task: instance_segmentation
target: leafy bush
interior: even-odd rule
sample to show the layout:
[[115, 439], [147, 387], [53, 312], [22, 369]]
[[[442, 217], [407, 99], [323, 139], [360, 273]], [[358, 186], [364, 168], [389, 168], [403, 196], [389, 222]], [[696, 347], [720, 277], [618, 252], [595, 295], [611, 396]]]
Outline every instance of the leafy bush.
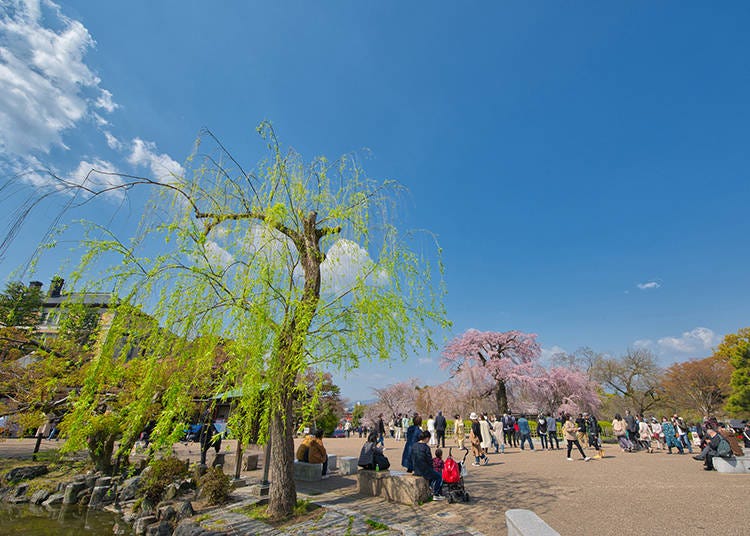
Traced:
[[224, 474], [221, 468], [215, 467], [211, 467], [200, 480], [201, 496], [205, 498], [208, 504], [213, 505], [221, 504], [227, 501], [231, 491], [231, 480], [229, 476]]
[[188, 473], [188, 469], [185, 463], [175, 457], [170, 456], [155, 460], [151, 463], [150, 468], [143, 478], [140, 494], [147, 502], [154, 505], [158, 503], [167, 487], [172, 483], [184, 479]]

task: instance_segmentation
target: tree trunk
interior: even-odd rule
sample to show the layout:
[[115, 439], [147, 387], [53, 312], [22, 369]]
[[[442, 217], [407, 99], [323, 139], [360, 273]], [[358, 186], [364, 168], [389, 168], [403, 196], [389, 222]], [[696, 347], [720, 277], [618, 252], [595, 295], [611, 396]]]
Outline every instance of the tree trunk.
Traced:
[[292, 418], [293, 412], [291, 396], [285, 395], [283, 399], [283, 411], [275, 411], [271, 416], [270, 427], [271, 450], [270, 467], [270, 482], [268, 514], [271, 518], [276, 519], [289, 516], [296, 505], [296, 488], [294, 478], [294, 452]]
[[506, 386], [503, 380], [497, 380], [496, 396], [496, 400], [498, 412], [498, 416], [508, 412], [508, 406], [507, 393]]

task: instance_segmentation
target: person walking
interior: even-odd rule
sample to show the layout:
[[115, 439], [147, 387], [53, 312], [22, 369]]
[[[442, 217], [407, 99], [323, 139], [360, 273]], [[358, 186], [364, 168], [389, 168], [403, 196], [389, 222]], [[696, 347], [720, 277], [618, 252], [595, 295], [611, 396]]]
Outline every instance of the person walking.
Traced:
[[509, 446], [517, 447], [515, 439], [514, 430], [515, 420], [513, 416], [509, 413], [505, 413], [502, 418], [503, 431], [504, 437], [504, 442]]
[[627, 421], [623, 419], [619, 413], [616, 413], [612, 422], [613, 432], [623, 452], [632, 452], [633, 445], [628, 436], [628, 428]]
[[680, 441], [684, 448], [687, 448], [690, 454], [692, 454], [692, 446], [688, 436], [689, 431], [689, 427], [682, 418], [675, 414], [672, 421], [676, 431], [679, 442]]
[[445, 437], [447, 426], [447, 422], [442, 412], [443, 411], [439, 411], [435, 419], [435, 423], [434, 423], [436, 439], [436, 445], [445, 448]]
[[578, 424], [573, 419], [572, 415], [567, 414], [566, 419], [563, 425], [563, 431], [564, 437], [567, 442], [567, 455], [566, 459], [569, 461], [574, 461], [571, 457], [571, 453], [573, 446], [576, 446], [581, 455], [581, 457], [584, 461], [588, 461], [591, 459], [586, 456], [578, 439]]
[[476, 413], [472, 412], [469, 417], [471, 420], [471, 427], [469, 436], [473, 454], [475, 458], [475, 462], [471, 465], [478, 466], [480, 465], [480, 460], [485, 466], [489, 461], [481, 446], [482, 442], [481, 426], [478, 420], [478, 417]]
[[430, 432], [429, 446], [436, 446], [435, 433], [435, 420], [433, 415], [429, 415], [427, 422], [427, 431]]
[[626, 422], [626, 435], [628, 440], [632, 443], [637, 442], [638, 437], [637, 436], [638, 428], [636, 420], [629, 410], [626, 410], [625, 415], [624, 421]]
[[548, 441], [549, 449], [552, 450], [553, 448], [553, 440], [555, 443], [557, 451], [560, 449], [560, 445], [558, 436], [557, 431], [557, 420], [551, 413], [547, 413], [547, 427]]
[[677, 433], [672, 423], [663, 415], [661, 426], [667, 448], [669, 454], [672, 454], [672, 447], [677, 448], [680, 454], [684, 454], [684, 450], [682, 444], [677, 437]]
[[464, 422], [460, 415], [456, 414], [454, 418], [454, 439], [458, 448], [465, 449], [464, 440], [465, 442], [465, 427]]
[[481, 431], [482, 439], [481, 444], [482, 448], [485, 453], [489, 453], [489, 449], [491, 448], [493, 439], [491, 427], [486, 414], [482, 414], [479, 421]]
[[543, 414], [539, 414], [537, 421], [537, 433], [540, 439], [542, 451], [547, 449], [547, 422], [546, 418]]
[[653, 432], [652, 433], [651, 427], [647, 420], [642, 417], [644, 416], [638, 416], [638, 427], [639, 443], [642, 448], [646, 449], [649, 454], [653, 452], [651, 445], [652, 436]]
[[382, 448], [384, 447], [385, 425], [383, 419], [383, 415], [382, 413], [378, 415], [378, 420], [376, 424], [376, 430], [378, 434], [378, 442]]
[[534, 451], [534, 446], [531, 437], [531, 432], [529, 423], [525, 416], [521, 415], [518, 419], [517, 422], [521, 440], [520, 441], [520, 446], [521, 450], [524, 450], [524, 443], [528, 441], [530, 450]]
[[586, 417], [586, 426], [589, 445], [597, 451], [597, 458], [600, 459], [604, 457], [603, 448], [600, 435], [601, 435], [601, 429], [598, 420], [594, 414], [584, 413]]

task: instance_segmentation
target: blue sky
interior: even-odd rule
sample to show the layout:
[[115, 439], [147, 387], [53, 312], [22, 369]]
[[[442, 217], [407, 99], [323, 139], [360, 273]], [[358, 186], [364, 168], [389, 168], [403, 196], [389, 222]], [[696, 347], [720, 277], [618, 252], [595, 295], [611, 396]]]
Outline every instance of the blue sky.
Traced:
[[[537, 333], [546, 354], [585, 346], [617, 356], [636, 344], [650, 347], [663, 363], [708, 355], [723, 335], [749, 325], [750, 293], [748, 236], [750, 88], [750, 8], [747, 3], [663, 2], [479, 2], [468, 5], [444, 2], [203, 2], [165, 1], [21, 3], [0, 0], [0, 163], [3, 177], [47, 165], [68, 177], [94, 166], [147, 174], [179, 169], [201, 127], [210, 127], [243, 163], [254, 163], [260, 153], [254, 127], [263, 119], [271, 120], [283, 141], [308, 157], [368, 149], [371, 156], [364, 166], [372, 177], [397, 179], [409, 189], [408, 224], [436, 232], [445, 253], [448, 313], [455, 325], [448, 338], [469, 328], [504, 331], [512, 328]], [[351, 400], [371, 398], [370, 387], [418, 376], [424, 384], [444, 380], [435, 355], [414, 356], [404, 363], [367, 365], [338, 382]], [[0, 263], [0, 276], [6, 278], [26, 260], [48, 222], [42, 212], [27, 226]], [[33, 276], [46, 281], [59, 270], [65, 250], [46, 255]], [[4, 226], [21, 198], [18, 193], [0, 198]], [[124, 233], [132, 219], [125, 206], [111, 225]], [[27, 174], [25, 185], [44, 177]]]

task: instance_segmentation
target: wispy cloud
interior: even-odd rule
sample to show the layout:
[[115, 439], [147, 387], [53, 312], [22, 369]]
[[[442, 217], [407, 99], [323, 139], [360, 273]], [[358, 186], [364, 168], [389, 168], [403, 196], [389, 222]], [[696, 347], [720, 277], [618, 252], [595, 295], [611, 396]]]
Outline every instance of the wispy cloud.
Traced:
[[[95, 41], [85, 26], [79, 21], [66, 17], [59, 6], [51, 1], [0, 0], [0, 120], [0, 161], [5, 161], [5, 167], [16, 171], [20, 180], [37, 188], [65, 190], [52, 174], [78, 185], [85, 181], [88, 186], [115, 186], [122, 181], [113, 176], [89, 172], [94, 169], [113, 174], [127, 165], [146, 167], [155, 179], [171, 180], [174, 175], [184, 175], [183, 167], [168, 155], [157, 151], [156, 144], [135, 136], [129, 144], [112, 132], [113, 126], [107, 116], [120, 107], [111, 91], [102, 87], [100, 79], [84, 60], [87, 52], [95, 46]], [[66, 149], [65, 136], [87, 127], [94, 133], [102, 129], [108, 148], [117, 153], [107, 158], [97, 155], [87, 156], [73, 169], [62, 171], [50, 169], [52, 165], [41, 164], [54, 147]], [[109, 197], [121, 197], [123, 192], [112, 192]], [[112, 164], [113, 156], [121, 165]]]
[[660, 288], [661, 284], [656, 281], [646, 281], [648, 282], [639, 283], [636, 285], [638, 289], [643, 290], [655, 289]]
[[704, 327], [697, 327], [689, 331], [684, 332], [678, 336], [667, 336], [660, 338], [655, 341], [651, 339], [641, 339], [637, 340], [632, 344], [636, 348], [640, 348], [649, 349], [664, 357], [697, 357], [711, 351], [721, 340], [721, 336], [717, 334], [711, 329]]
[[435, 361], [432, 358], [428, 357], [421, 357], [423, 358], [418, 358], [418, 363], [422, 365], [431, 364]]
[[154, 178], [169, 182], [176, 176], [180, 176], [184, 175], [184, 170], [182, 166], [165, 153], [159, 153], [155, 143], [143, 140], [139, 138], [135, 138], [132, 142], [131, 147], [131, 151], [127, 159], [129, 163], [135, 166], [147, 167]]
[[[49, 2], [23, 2], [11, 0], [3, 3], [3, 13], [0, 17], [0, 93], [3, 97], [0, 101], [0, 147], [6, 154], [25, 155], [32, 151], [48, 152], [52, 146], [65, 147], [62, 136], [65, 131], [73, 128], [92, 114], [93, 107], [112, 112], [117, 106], [110, 92], [100, 87], [100, 80], [84, 62], [84, 54], [96, 44], [88, 31], [80, 22], [64, 17], [56, 4]], [[43, 25], [42, 21], [49, 21], [48, 27]]]

